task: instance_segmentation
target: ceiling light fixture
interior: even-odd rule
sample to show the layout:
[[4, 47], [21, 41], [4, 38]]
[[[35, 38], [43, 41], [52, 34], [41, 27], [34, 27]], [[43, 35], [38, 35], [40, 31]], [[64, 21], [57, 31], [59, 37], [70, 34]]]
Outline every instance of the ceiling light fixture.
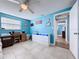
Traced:
[[21, 4], [20, 6], [23, 11], [27, 10], [28, 8], [29, 7], [25, 4]]

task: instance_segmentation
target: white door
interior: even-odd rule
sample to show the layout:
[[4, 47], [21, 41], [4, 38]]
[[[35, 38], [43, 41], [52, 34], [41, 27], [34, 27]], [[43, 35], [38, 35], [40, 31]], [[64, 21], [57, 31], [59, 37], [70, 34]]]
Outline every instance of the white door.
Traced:
[[76, 59], [78, 59], [78, 13], [77, 15], [78, 11], [77, 7], [78, 9], [78, 4], [77, 3], [79, 2], [76, 2], [74, 6], [72, 8], [70, 12], [70, 42], [69, 46], [70, 44], [70, 49], [73, 54], [74, 55]]

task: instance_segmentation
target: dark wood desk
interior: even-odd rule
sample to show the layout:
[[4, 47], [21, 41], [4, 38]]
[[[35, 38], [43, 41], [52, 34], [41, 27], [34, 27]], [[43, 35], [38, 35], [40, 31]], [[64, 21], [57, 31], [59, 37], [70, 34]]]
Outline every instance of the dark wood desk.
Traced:
[[2, 48], [7, 47], [19, 42], [23, 42], [28, 40], [27, 37], [26, 33], [15, 32], [13, 33], [9, 34], [11, 35], [4, 36], [0, 36], [2, 43], [2, 47], [4, 47]]
[[21, 38], [21, 35], [9, 35], [7, 36], [0, 36], [2, 43], [2, 47], [4, 48], [10, 46], [11, 46], [16, 43], [18, 42], [16, 41], [20, 42]]
[[2, 43], [2, 47], [4, 48], [5, 47], [12, 46], [14, 42], [13, 36], [9, 35], [10, 36], [0, 36]]

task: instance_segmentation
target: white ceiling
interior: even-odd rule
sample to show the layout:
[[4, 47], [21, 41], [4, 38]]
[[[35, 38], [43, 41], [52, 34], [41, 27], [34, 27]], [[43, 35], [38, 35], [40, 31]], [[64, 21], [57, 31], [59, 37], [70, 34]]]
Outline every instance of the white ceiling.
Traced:
[[[19, 5], [8, 1], [9, 0], [0, 0], [0, 12], [3, 12], [9, 14], [14, 15], [18, 17], [20, 17], [26, 19], [33, 20], [33, 19], [38, 17], [42, 15], [46, 15], [52, 13], [53, 13], [59, 10], [73, 6], [73, 5], [76, 0], [31, 0], [30, 2], [30, 6], [31, 8], [34, 12], [34, 14], [33, 14], [27, 10], [28, 11], [23, 12], [19, 12]], [[24, 0], [22, 0], [22, 1], [23, 1]]]

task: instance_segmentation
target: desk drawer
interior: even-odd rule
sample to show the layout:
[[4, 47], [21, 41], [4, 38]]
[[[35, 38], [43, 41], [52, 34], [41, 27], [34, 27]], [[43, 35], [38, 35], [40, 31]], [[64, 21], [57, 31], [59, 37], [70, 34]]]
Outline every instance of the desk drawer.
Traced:
[[2, 41], [2, 46], [3, 48], [6, 47], [13, 45], [14, 41], [11, 39], [6, 39]]

